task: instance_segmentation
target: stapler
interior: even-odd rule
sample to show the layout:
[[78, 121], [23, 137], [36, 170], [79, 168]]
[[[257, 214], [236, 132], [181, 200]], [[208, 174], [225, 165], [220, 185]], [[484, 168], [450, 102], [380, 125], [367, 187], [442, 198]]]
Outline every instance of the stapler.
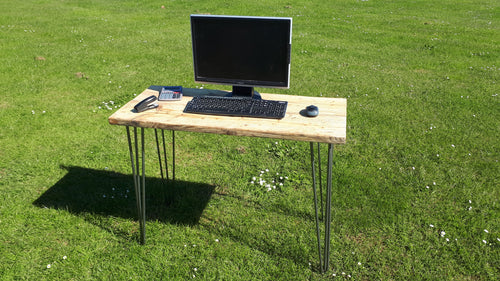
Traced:
[[141, 101], [137, 104], [134, 107], [135, 112], [140, 112], [158, 107], [158, 104], [156, 103], [152, 103], [157, 100], [156, 96], [153, 95]]

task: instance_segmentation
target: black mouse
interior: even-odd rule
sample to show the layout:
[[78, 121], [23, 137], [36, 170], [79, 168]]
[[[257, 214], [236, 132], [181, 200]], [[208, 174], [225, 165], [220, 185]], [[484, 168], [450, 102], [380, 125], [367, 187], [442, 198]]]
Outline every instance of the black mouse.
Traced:
[[306, 107], [306, 115], [309, 117], [314, 117], [318, 116], [319, 112], [318, 107], [314, 105], [311, 105]]

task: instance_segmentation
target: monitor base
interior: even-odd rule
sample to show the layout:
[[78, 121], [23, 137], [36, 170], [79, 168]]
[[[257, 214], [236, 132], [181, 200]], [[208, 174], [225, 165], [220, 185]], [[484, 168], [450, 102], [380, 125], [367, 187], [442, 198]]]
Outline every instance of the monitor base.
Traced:
[[233, 86], [233, 90], [232, 91], [228, 96], [233, 97], [245, 97], [249, 98], [258, 99], [258, 100], [262, 99], [261, 95], [256, 91], [255, 91], [253, 87], [243, 86]]

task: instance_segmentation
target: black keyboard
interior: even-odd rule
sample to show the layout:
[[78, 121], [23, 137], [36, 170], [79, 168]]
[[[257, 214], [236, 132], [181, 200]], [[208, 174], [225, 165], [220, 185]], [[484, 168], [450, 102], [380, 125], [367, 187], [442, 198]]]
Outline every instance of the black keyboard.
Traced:
[[276, 119], [280, 119], [285, 116], [287, 105], [287, 101], [265, 100], [261, 100], [250, 98], [231, 97], [211, 96], [197, 96], [188, 102], [184, 110], [185, 113], [211, 114], [218, 115], [224, 115], [252, 117]]

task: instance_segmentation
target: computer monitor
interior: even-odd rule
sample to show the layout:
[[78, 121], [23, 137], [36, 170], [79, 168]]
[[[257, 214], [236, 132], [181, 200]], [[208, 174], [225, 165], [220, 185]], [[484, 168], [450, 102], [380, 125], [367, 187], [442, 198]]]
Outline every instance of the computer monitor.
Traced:
[[258, 93], [254, 91], [254, 87], [277, 88], [289, 88], [290, 78], [290, 69], [292, 18], [273, 17], [232, 16], [212, 15], [191, 15], [191, 26], [194, 70], [195, 82], [233, 85], [232, 96], [241, 96], [259, 98]]

